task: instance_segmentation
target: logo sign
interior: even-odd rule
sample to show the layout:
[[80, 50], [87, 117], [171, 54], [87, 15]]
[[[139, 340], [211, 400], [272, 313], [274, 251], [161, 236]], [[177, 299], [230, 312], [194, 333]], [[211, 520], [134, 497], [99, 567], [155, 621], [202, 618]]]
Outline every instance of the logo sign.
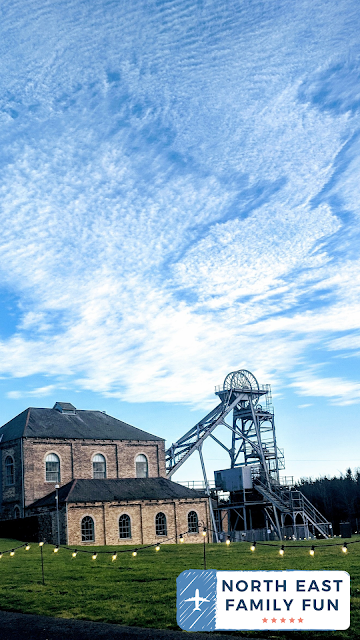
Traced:
[[238, 630], [346, 630], [350, 625], [350, 575], [343, 571], [214, 571], [186, 570], [177, 577], [177, 621], [179, 626], [186, 631]]

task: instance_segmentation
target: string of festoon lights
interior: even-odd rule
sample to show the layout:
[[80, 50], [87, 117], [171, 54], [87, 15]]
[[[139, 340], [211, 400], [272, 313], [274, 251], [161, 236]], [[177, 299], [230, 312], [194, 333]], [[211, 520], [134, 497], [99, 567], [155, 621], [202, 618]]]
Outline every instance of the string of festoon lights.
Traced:
[[[338, 543], [327, 543], [323, 544], [319, 543], [315, 545], [311, 545], [311, 547], [308, 552], [310, 556], [314, 556], [316, 549], [320, 547], [327, 548], [332, 547], [339, 546], [344, 555], [346, 555], [348, 551], [348, 544], [355, 544], [360, 543], [360, 540], [354, 540], [354, 541]], [[297, 544], [286, 545], [282, 544], [278, 552], [280, 556], [284, 556], [286, 548], [300, 548], [305, 549], [304, 545], [295, 545]], [[253, 541], [250, 546], [250, 551], [255, 553], [257, 545], [275, 547], [276, 545], [270, 543]], [[226, 544], [230, 544], [230, 540], [226, 540]]]
[[[86, 554], [91, 555], [92, 560], [96, 560], [99, 555], [104, 555], [111, 556], [112, 563], [116, 561], [119, 554], [124, 553], [131, 553], [133, 557], [136, 557], [139, 551], [146, 549], [153, 548], [156, 552], [160, 551], [162, 545], [176, 540], [176, 536], [168, 537], [163, 541], [137, 547], [119, 549], [115, 551], [82, 549], [84, 548], [75, 549], [66, 545], [54, 545], [45, 541], [39, 541], [38, 546], [42, 549], [43, 545], [53, 547], [53, 553], [56, 554], [62, 549], [69, 551], [72, 558], [76, 558], [78, 554]], [[360, 543], [360, 539], [351, 541], [331, 543], [330, 542], [313, 544], [307, 552], [313, 557], [318, 548], [341, 547], [341, 551], [345, 556], [348, 552], [348, 545]], [[253, 541], [250, 546], [250, 551], [254, 553], [259, 546], [266, 546], [277, 549], [280, 556], [284, 556], [286, 550], [298, 548], [307, 549], [304, 545], [294, 544], [287, 545], [283, 544], [278, 549], [278, 545], [270, 542]], [[30, 550], [31, 546], [29, 543], [24, 543], [15, 547], [0, 552], [0, 559], [7, 554], [11, 557], [15, 557], [15, 552], [21, 549]], [[180, 534], [179, 539], [180, 544], [185, 543], [185, 536], [192, 532], [187, 531]], [[226, 547], [230, 547], [232, 543], [229, 537], [224, 543]], [[205, 546], [207, 532], [205, 527], [202, 533]]]
[[[60, 549], [64, 549], [70, 551], [72, 558], [76, 558], [78, 554], [91, 554], [92, 560], [96, 560], [100, 554], [111, 556], [113, 562], [116, 560], [119, 553], [131, 553], [133, 557], [137, 556], [138, 551], [150, 548], [154, 548], [156, 552], [160, 551], [161, 545], [167, 543], [171, 542], [176, 539], [176, 535], [172, 537], [166, 537], [161, 543], [157, 542], [139, 547], [120, 549], [115, 551], [99, 550], [94, 551], [94, 550], [80, 548], [80, 549], [70, 547], [66, 545], [54, 545], [45, 541], [39, 541], [38, 546], [42, 549], [45, 545], [53, 547], [53, 553], [58, 553]], [[15, 556], [16, 551], [23, 548], [27, 551], [29, 551], [31, 547], [30, 543], [24, 543], [11, 549], [8, 549], [4, 551], [0, 551], [0, 559], [7, 554], [11, 557]], [[181, 534], [182, 541], [185, 534]], [[206, 531], [202, 534], [206, 536]]]
[[[166, 537], [160, 542], [162, 543], [157, 542], [146, 545], [142, 545], [138, 547], [119, 549], [115, 551], [99, 550], [95, 551], [93, 550], [80, 548], [80, 549], [70, 547], [66, 545], [54, 545], [45, 541], [40, 541], [38, 544], [42, 552], [44, 545], [53, 547], [53, 553], [58, 553], [60, 549], [64, 549], [70, 551], [72, 558], [76, 558], [78, 554], [90, 554], [93, 560], [97, 559], [98, 555], [106, 555], [111, 556], [112, 562], [116, 561], [118, 554], [123, 553], [131, 553], [133, 557], [137, 556], [139, 550], [154, 548], [156, 552], [160, 551], [162, 545], [173, 541], [177, 541], [178, 536]], [[24, 548], [27, 552], [32, 546], [28, 543], [24, 543], [7, 551], [0, 551], [0, 560], [3, 556], [9, 554], [12, 558], [18, 549]], [[187, 531], [180, 534], [179, 539], [180, 543], [184, 543], [184, 536], [194, 532]], [[206, 527], [203, 527], [202, 535], [205, 544], [206, 541], [207, 531]], [[199, 521], [199, 525], [201, 526], [204, 524]]]

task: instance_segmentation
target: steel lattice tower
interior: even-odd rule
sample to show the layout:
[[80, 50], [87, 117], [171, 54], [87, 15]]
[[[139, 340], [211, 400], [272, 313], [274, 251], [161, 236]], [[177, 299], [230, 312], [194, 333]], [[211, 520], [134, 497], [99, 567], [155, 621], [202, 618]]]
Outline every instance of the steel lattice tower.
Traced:
[[[226, 377], [222, 386], [214, 389], [221, 402], [215, 408], [166, 451], [167, 475], [169, 479], [195, 451], [199, 453], [206, 493], [209, 497], [209, 501], [215, 540], [218, 541], [221, 527], [221, 517], [224, 507], [214, 502], [214, 492], [210, 491], [202, 449], [205, 438], [210, 437], [229, 454], [229, 461], [233, 476], [244, 474], [247, 469], [247, 478], [251, 477], [251, 487], [244, 484], [241, 490], [230, 491], [230, 501], [225, 509], [228, 516], [228, 533], [242, 518], [244, 531], [248, 529], [247, 513], [251, 515], [251, 509], [263, 510], [265, 519], [281, 540], [287, 519], [291, 521], [295, 534], [297, 518], [301, 518], [306, 536], [315, 531], [327, 538], [329, 534], [329, 524], [325, 519], [298, 490], [280, 484], [279, 470], [284, 469], [284, 454], [277, 446], [270, 385], [260, 386], [252, 373], [246, 370], [230, 372]], [[231, 446], [229, 447], [213, 433], [219, 425], [231, 430]], [[229, 424], [225, 419], [232, 411], [232, 419]], [[235, 525], [231, 523], [233, 519], [235, 515]], [[227, 474], [226, 470], [218, 473]]]

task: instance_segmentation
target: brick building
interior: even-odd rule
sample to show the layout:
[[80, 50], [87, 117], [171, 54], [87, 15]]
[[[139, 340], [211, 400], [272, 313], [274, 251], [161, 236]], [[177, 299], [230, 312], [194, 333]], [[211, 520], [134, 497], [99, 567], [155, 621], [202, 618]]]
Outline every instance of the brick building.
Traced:
[[[157, 541], [177, 542], [180, 534], [189, 531], [188, 541], [199, 542], [203, 539], [201, 522], [208, 529], [208, 503], [204, 495], [166, 479], [165, 464], [165, 443], [163, 439], [141, 430], [99, 411], [78, 410], [71, 404], [57, 402], [52, 409], [40, 408], [29, 408], [14, 418], [0, 429], [0, 459], [2, 480], [0, 490], [0, 519], [22, 518], [36, 514], [41, 522], [46, 522], [46, 541], [57, 543], [56, 487], [58, 487], [59, 526], [61, 543], [74, 544], [151, 544]], [[40, 526], [40, 537], [45, 535]]]

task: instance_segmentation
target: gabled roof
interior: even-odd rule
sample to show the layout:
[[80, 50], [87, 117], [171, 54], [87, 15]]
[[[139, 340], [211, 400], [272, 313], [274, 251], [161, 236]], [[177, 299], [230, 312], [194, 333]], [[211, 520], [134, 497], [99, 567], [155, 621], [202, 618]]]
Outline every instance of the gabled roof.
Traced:
[[[190, 499], [199, 498], [205, 498], [205, 494], [183, 486], [165, 478], [126, 478], [122, 479], [76, 479], [59, 488], [59, 504], [69, 503], [98, 502], [128, 501], [137, 500], [157, 500], [186, 498]], [[55, 507], [55, 490], [53, 492], [31, 504], [28, 508], [51, 507]]]
[[61, 412], [65, 412], [76, 413], [76, 410], [75, 406], [70, 403], [62, 402], [56, 402], [53, 408], [54, 409], [56, 409]]
[[112, 440], [157, 441], [162, 441], [163, 439], [132, 426], [100, 411], [76, 410], [76, 413], [63, 413], [56, 409], [40, 408], [28, 408], [0, 428], [0, 442], [5, 442], [22, 437], [43, 438], [60, 438]]

